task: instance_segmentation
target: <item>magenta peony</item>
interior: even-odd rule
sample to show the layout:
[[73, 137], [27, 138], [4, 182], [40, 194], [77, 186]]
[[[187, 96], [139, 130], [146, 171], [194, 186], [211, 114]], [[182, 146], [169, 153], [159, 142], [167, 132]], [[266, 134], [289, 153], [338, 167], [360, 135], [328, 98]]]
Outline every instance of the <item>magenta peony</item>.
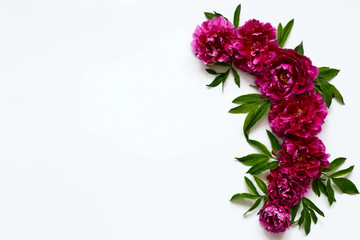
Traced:
[[272, 27], [270, 23], [262, 23], [259, 21], [254, 19], [246, 22], [243, 26], [239, 27], [236, 31], [236, 38], [234, 46], [234, 59], [233, 57], [234, 66], [251, 74], [255, 73], [256, 74], [263, 70], [263, 69], [268, 63], [275, 55], [275, 49], [278, 48], [278, 44], [276, 42], [276, 29]]
[[290, 137], [295, 136], [307, 138], [307, 137], [316, 135], [321, 131], [321, 127], [327, 114], [327, 108], [321, 96], [316, 91], [312, 90], [303, 94], [297, 95], [292, 95], [288, 98], [280, 101], [273, 101], [269, 113], [269, 124], [275, 134], [281, 137], [284, 136]]
[[296, 205], [302, 197], [306, 195], [310, 187], [310, 180], [307, 178], [302, 181], [296, 178], [295, 178], [288, 174], [281, 172], [280, 168], [275, 168], [277, 169], [271, 170], [270, 174], [267, 178], [270, 183], [268, 186], [268, 195], [271, 201], [278, 201], [280, 204], [288, 206], [290, 208]]
[[318, 70], [312, 63], [310, 59], [302, 55], [291, 49], [286, 49], [278, 48], [276, 55], [271, 61], [266, 69], [263, 70], [260, 75], [256, 78], [255, 83], [259, 88], [260, 93], [265, 97], [267, 97], [272, 100], [280, 100], [288, 97], [293, 94], [300, 94], [305, 92], [305, 91], [313, 89], [313, 82], [318, 74]]
[[193, 35], [193, 40], [191, 44], [192, 49], [194, 53], [203, 63], [208, 64], [212, 64], [218, 62], [231, 62], [231, 57], [233, 54], [233, 44], [235, 37], [235, 29], [232, 23], [228, 21], [222, 17], [214, 17], [214, 19], [203, 22], [201, 26], [197, 26]]
[[278, 158], [280, 168], [282, 172], [289, 174], [294, 177], [302, 180], [311, 179], [315, 179], [321, 176], [321, 169], [329, 166], [329, 162], [328, 159], [330, 155], [325, 153], [326, 149], [323, 143], [319, 138], [315, 137], [308, 137], [310, 138], [287, 139], [284, 142], [280, 151], [278, 152], [280, 156]]
[[289, 227], [290, 223], [290, 211], [288, 207], [287, 206], [283, 206], [276, 202], [274, 202], [268, 201], [261, 210], [260, 213], [260, 223], [264, 225], [265, 229], [269, 232], [274, 233], [278, 233], [286, 231]]

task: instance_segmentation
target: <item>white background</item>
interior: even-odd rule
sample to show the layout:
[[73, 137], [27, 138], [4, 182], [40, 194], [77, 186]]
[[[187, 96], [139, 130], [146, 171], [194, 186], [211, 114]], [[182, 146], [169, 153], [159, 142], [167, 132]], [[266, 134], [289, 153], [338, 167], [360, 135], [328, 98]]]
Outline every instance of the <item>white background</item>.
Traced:
[[[241, 86], [239, 90], [230, 77], [222, 94], [221, 88], [208, 89], [205, 85], [212, 81], [201, 62], [192, 55], [190, 44], [195, 27], [204, 20], [203, 11], [217, 11], [232, 19], [237, 1], [100, 0], [0, 1], [0, 240], [73, 240], [86, 239], [163, 240], [204, 239], [208, 240], [265, 239], [305, 239], [305, 233], [295, 227], [283, 234], [272, 235], [264, 231], [255, 212], [245, 217], [241, 216], [251, 203], [235, 204], [228, 201], [234, 193], [247, 191], [243, 177], [247, 168], [233, 159], [256, 151], [246, 143], [242, 133], [243, 115], [231, 115], [226, 112], [233, 107], [231, 100], [240, 95], [255, 91], [248, 86], [255, 79], [241, 72]], [[276, 25], [295, 18], [295, 25], [285, 47], [292, 48], [304, 41], [305, 54], [310, 57], [316, 66], [338, 67], [342, 71], [332, 82], [344, 95], [346, 106], [334, 101], [320, 136], [332, 158], [346, 156], [348, 160], [344, 166], [357, 165], [350, 177], [360, 188], [359, 141], [359, 37], [359, 2], [354, 0], [332, 1], [266, 1], [242, 0], [241, 24], [252, 17]], [[336, 203], [330, 208], [324, 197], [309, 196], [325, 213], [326, 217], [320, 219], [306, 239], [338, 239], [345, 236], [353, 240], [358, 232], [359, 196], [342, 195], [336, 191]], [[269, 144], [265, 134], [268, 125], [265, 119], [252, 132], [253, 137]]]

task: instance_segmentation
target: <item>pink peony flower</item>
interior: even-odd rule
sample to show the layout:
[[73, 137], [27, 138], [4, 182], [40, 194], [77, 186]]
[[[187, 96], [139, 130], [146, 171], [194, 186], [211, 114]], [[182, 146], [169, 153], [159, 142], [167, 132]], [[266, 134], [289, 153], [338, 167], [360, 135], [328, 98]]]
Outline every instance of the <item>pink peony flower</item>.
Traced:
[[269, 62], [268, 67], [261, 72], [261, 75], [256, 78], [255, 83], [259, 88], [259, 90], [262, 95], [271, 99], [280, 100], [288, 97], [293, 94], [300, 94], [312, 89], [313, 89], [313, 82], [318, 74], [318, 70], [312, 63], [310, 59], [302, 55], [291, 49], [287, 49], [277, 48], [276, 56]]
[[321, 131], [321, 127], [328, 112], [324, 101], [316, 91], [312, 90], [300, 95], [292, 95], [287, 98], [280, 101], [273, 101], [269, 113], [269, 124], [275, 134], [279, 136], [285, 136], [289, 137], [294, 136], [302, 137], [306, 138], [317, 134]]
[[234, 66], [251, 74], [255, 73], [256, 74], [261, 71], [266, 67], [268, 63], [275, 55], [275, 49], [279, 47], [276, 41], [277, 36], [276, 29], [272, 27], [270, 23], [262, 23], [259, 21], [254, 19], [246, 22], [243, 26], [239, 27], [236, 31], [236, 40], [234, 46]]
[[323, 143], [319, 138], [315, 137], [307, 137], [309, 138], [288, 139], [285, 140], [280, 151], [278, 152], [280, 156], [278, 157], [279, 165], [282, 171], [283, 172], [301, 180], [311, 179], [315, 179], [321, 176], [321, 169], [329, 166], [329, 162], [328, 159], [330, 155], [325, 153], [326, 149]]
[[274, 233], [278, 233], [286, 231], [289, 227], [290, 223], [290, 211], [288, 207], [287, 206], [283, 206], [276, 202], [268, 201], [261, 210], [260, 213], [260, 223], [264, 225], [265, 229], [269, 232]]
[[302, 181], [296, 178], [295, 178], [288, 174], [281, 172], [280, 167], [270, 171], [270, 175], [267, 178], [270, 183], [268, 186], [268, 195], [271, 201], [278, 201], [281, 205], [285, 205], [290, 208], [296, 205], [302, 197], [306, 195], [310, 187], [310, 180], [307, 178]]
[[197, 26], [193, 35], [193, 40], [191, 44], [191, 48], [194, 53], [200, 60], [206, 64], [212, 64], [218, 62], [231, 62], [231, 57], [233, 54], [233, 44], [235, 36], [235, 29], [232, 23], [228, 21], [223, 17], [214, 17], [212, 20], [208, 20], [202, 23], [201, 27]]

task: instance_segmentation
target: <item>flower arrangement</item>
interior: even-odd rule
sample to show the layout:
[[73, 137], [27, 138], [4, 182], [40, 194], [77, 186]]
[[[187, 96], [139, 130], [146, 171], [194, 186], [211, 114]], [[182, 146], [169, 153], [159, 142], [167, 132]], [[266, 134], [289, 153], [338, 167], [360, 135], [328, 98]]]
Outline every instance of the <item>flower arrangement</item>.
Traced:
[[[328, 82], [340, 72], [336, 69], [327, 67], [315, 67], [309, 58], [304, 55], [303, 41], [293, 49], [287, 49], [283, 47], [293, 27], [294, 19], [288, 22], [285, 27], [280, 23], [276, 29], [269, 23], [263, 23], [255, 19], [246, 21], [243, 25], [239, 26], [241, 5], [238, 5], [234, 13], [233, 23], [219, 13], [205, 12], [206, 21], [196, 27], [191, 44], [192, 52], [209, 68], [205, 69], [208, 73], [217, 76], [207, 87], [215, 87], [225, 82], [231, 72], [234, 77], [235, 84], [240, 88], [240, 78], [237, 69], [247, 72], [256, 78], [253, 87], [258, 89], [261, 94], [248, 94], [237, 97], [232, 103], [239, 105], [229, 110], [232, 114], [246, 113], [243, 130], [247, 142], [259, 151], [236, 159], [243, 164], [250, 167], [247, 173], [253, 175], [254, 181], [263, 194], [260, 194], [252, 180], [245, 176], [245, 181], [251, 193], [239, 193], [232, 196], [231, 201], [242, 199], [248, 199], [256, 201], [244, 215], [256, 209], [262, 204], [259, 216], [260, 223], [271, 233], [278, 233], [286, 231], [289, 227], [294, 225], [303, 226], [307, 236], [310, 231], [312, 222], [317, 223], [319, 215], [324, 217], [324, 213], [309, 199], [305, 197], [311, 188], [317, 196], [324, 195], [331, 206], [335, 201], [334, 183], [344, 194], [359, 194], [355, 184], [344, 176], [352, 172], [354, 166], [338, 170], [347, 158], [339, 157], [329, 163], [329, 157], [324, 144], [316, 135], [321, 132], [321, 127], [326, 117], [333, 98], [344, 104], [343, 97], [334, 85]], [[271, 131], [267, 130], [272, 149], [271, 153], [263, 143], [250, 138], [250, 129], [267, 114]], [[258, 175], [264, 171], [268, 171], [267, 184]], [[216, 72], [211, 66], [221, 66], [226, 69], [222, 72]]]

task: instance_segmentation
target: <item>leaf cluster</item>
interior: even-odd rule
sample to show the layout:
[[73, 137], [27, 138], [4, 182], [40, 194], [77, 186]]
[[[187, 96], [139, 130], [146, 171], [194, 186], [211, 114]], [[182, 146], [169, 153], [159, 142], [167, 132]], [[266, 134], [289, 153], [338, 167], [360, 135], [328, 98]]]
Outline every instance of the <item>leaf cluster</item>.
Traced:
[[340, 157], [334, 160], [330, 163], [329, 167], [322, 169], [322, 176], [312, 182], [312, 188], [315, 194], [320, 197], [322, 192], [327, 198], [330, 205], [336, 202], [335, 196], [335, 192], [332, 183], [334, 183], [340, 190], [340, 191], [346, 194], [358, 194], [359, 192], [357, 188], [353, 182], [348, 179], [340, 176], [348, 175], [347, 174], [351, 173], [355, 166], [351, 166], [345, 169], [335, 171], [345, 162], [346, 158]]
[[[256, 153], [250, 154], [240, 158], [236, 158], [238, 161], [247, 166], [250, 166], [249, 170], [245, 173], [248, 173], [254, 175], [260, 174], [262, 172], [267, 170], [274, 169], [279, 166], [278, 165], [278, 161], [276, 159], [277, 155], [278, 156], [277, 152], [281, 149], [281, 144], [280, 146], [279, 141], [268, 129], [267, 132], [272, 148], [272, 153], [270, 153], [270, 152], [265, 145], [257, 141], [249, 139], [251, 140], [253, 144], [258, 144], [257, 146], [262, 149], [262, 153]], [[268, 160], [273, 159], [273, 162]]]
[[[311, 226], [312, 222], [316, 224], [318, 220], [318, 218], [317, 214], [323, 217], [325, 216], [323, 212], [310, 200], [307, 198], [303, 197], [299, 202], [298, 204], [294, 206], [291, 210], [291, 224], [295, 224], [297, 223], [300, 228], [303, 224], [306, 235], [308, 235], [309, 234], [311, 230]], [[300, 206], [301, 204], [302, 206], [302, 211], [301, 211], [299, 219], [295, 221], [295, 219], [299, 210]]]
[[294, 19], [292, 19], [283, 27], [281, 23], [279, 23], [277, 30], [277, 42], [281, 48], [282, 47], [283, 47], [292, 29], [294, 23]]
[[314, 90], [316, 90], [323, 98], [328, 108], [329, 107], [330, 107], [333, 98], [337, 99], [340, 103], [345, 104], [342, 96], [338, 89], [332, 84], [328, 82], [338, 74], [340, 70], [332, 68], [326, 67], [319, 67], [319, 73], [317, 77], [314, 81]]
[[227, 67], [227, 70], [224, 72], [217, 72], [213, 69], [209, 68], [205, 69], [208, 73], [212, 75], [216, 75], [215, 79], [209, 84], [206, 86], [211, 87], [215, 87], [219, 85], [220, 84], [222, 84], [222, 87], [224, 87], [224, 84], [230, 72], [231, 71], [234, 77], [234, 81], [236, 85], [240, 88], [240, 77], [236, 69], [228, 63], [222, 62], [218, 62], [212, 65], [218, 66], [222, 66]]
[[264, 194], [264, 195], [259, 194], [259, 193], [253, 182], [248, 178], [246, 176], [244, 177], [246, 184], [251, 192], [252, 193], [239, 193], [235, 194], [231, 197], [230, 201], [234, 201], [242, 199], [245, 199], [256, 200], [254, 203], [244, 214], [245, 215], [250, 212], [257, 208], [261, 203], [263, 201], [264, 201], [264, 205], [268, 200], [268, 195], [267, 197], [268, 191], [267, 186], [265, 182], [259, 178], [255, 176], [254, 177], [255, 182], [258, 187]]
[[259, 94], [246, 94], [235, 98], [232, 102], [240, 106], [238, 106], [229, 110], [229, 113], [237, 114], [240, 113], [247, 113], [247, 115], [244, 122], [243, 129], [244, 134], [249, 143], [253, 145], [257, 147], [258, 144], [252, 144], [251, 141], [249, 142], [249, 133], [251, 128], [261, 119], [269, 112], [270, 106], [271, 104], [269, 100], [263, 97]]

